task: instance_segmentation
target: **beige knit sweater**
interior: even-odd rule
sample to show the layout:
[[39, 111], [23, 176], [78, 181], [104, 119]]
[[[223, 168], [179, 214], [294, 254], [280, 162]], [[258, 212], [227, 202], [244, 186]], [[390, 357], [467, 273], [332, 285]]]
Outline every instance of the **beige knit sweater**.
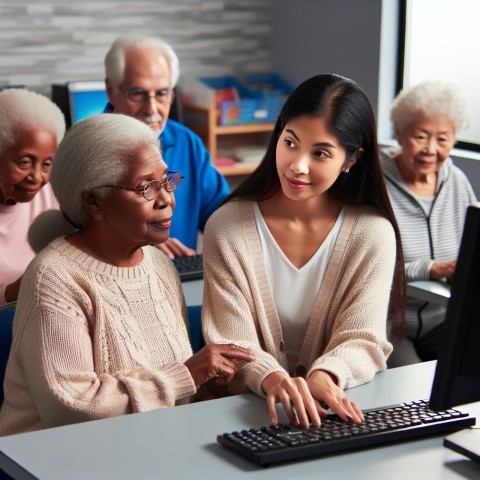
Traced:
[[0, 413], [0, 435], [4, 435], [172, 406], [195, 393], [194, 381], [183, 362], [192, 355], [185, 319], [185, 306], [177, 273], [171, 262], [157, 248], [143, 247], [144, 258], [137, 267], [119, 268], [98, 261], [82, 252], [63, 239], [57, 239], [41, 252], [29, 266], [23, 278], [14, 324], [13, 341], [5, 378], [5, 400]]
[[[391, 224], [368, 206], [347, 206], [345, 218], [340, 230], [317, 298], [314, 305], [296, 369], [296, 375], [308, 377], [316, 369], [326, 370], [337, 377], [341, 388], [348, 388], [370, 381], [376, 372], [386, 368], [386, 360], [392, 349], [386, 334], [386, 320], [396, 254], [396, 240]], [[231, 342], [256, 350], [257, 360], [241, 367], [230, 388], [236, 392], [245, 390], [245, 386], [260, 395], [264, 395], [261, 386], [265, 377], [276, 371], [288, 371], [282, 330], [268, 281], [261, 247], [255, 224], [252, 203], [244, 200], [234, 200], [223, 206], [212, 215], [205, 230], [204, 253], [205, 284], [202, 317], [204, 337], [208, 343], [222, 343]]]

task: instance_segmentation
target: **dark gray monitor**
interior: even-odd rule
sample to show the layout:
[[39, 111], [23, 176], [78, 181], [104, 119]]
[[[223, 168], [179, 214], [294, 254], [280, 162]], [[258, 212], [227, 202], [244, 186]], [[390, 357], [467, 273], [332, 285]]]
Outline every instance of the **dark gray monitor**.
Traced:
[[480, 401], [480, 203], [473, 206], [468, 207], [456, 269], [451, 286], [451, 294], [446, 313], [443, 346], [439, 353], [430, 399], [430, 407], [434, 410], [443, 410], [460, 405]]

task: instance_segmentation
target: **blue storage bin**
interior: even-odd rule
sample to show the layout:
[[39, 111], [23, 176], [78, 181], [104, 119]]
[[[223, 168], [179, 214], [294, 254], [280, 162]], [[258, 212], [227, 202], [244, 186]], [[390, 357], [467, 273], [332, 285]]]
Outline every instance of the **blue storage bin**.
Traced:
[[253, 123], [259, 123], [255, 119], [255, 109], [257, 104], [253, 93], [239, 81], [231, 76], [223, 76], [225, 77], [203, 78], [199, 79], [209, 87], [216, 91], [216, 105], [219, 111], [218, 125], [235, 125]]
[[286, 98], [294, 89], [276, 73], [246, 75], [242, 82], [233, 76], [213, 77], [204, 77], [199, 80], [215, 92], [215, 104], [219, 112], [218, 124], [223, 126], [230, 125], [255, 124], [260, 123], [271, 123], [275, 122]]
[[248, 90], [254, 94], [257, 101], [257, 111], [261, 110], [265, 112], [263, 121], [269, 123], [275, 122], [286, 99], [293, 91], [293, 87], [281, 78], [278, 74], [272, 73], [261, 73], [257, 74], [246, 75], [243, 80]]

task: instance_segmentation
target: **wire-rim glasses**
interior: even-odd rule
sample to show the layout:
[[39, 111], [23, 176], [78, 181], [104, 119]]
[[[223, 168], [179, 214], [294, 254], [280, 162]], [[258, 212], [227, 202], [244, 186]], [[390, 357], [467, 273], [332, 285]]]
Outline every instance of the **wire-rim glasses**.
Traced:
[[142, 194], [146, 201], [150, 201], [155, 200], [160, 193], [162, 186], [165, 188], [166, 192], [172, 192], [176, 190], [184, 177], [178, 172], [168, 171], [166, 175], [165, 181], [153, 180], [142, 186], [134, 188], [117, 185], [105, 185], [105, 187], [112, 188], [116, 188], [124, 190], [137, 192], [138, 194]]
[[118, 86], [118, 90], [125, 95], [128, 99], [134, 103], [138, 104], [142, 104], [148, 102], [150, 98], [154, 98], [157, 103], [163, 104], [167, 103], [171, 99], [173, 99], [174, 92], [172, 88], [169, 87], [161, 88], [155, 91], [153, 95], [147, 91], [141, 88], [137, 87], [131, 87], [129, 90], [125, 90]]

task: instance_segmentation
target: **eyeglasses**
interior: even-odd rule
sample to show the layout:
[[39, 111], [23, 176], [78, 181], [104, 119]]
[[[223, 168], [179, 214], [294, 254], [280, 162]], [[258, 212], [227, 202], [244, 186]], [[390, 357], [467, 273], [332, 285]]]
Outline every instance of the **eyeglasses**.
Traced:
[[176, 190], [180, 184], [181, 180], [185, 178], [178, 172], [168, 171], [166, 175], [166, 179], [163, 181], [153, 180], [144, 185], [140, 187], [134, 188], [116, 185], [104, 185], [104, 187], [114, 188], [118, 188], [124, 190], [137, 192], [138, 194], [142, 194], [146, 201], [150, 201], [155, 200], [160, 193], [162, 187], [163, 185], [167, 192], [172, 192]]
[[141, 88], [137, 87], [133, 87], [126, 91], [119, 87], [118, 88], [128, 99], [134, 103], [140, 104], [148, 102], [150, 98], [154, 98], [157, 103], [163, 104], [168, 102], [172, 98], [174, 94], [173, 90], [169, 87], [162, 88], [158, 90], [152, 95], [147, 91]]

